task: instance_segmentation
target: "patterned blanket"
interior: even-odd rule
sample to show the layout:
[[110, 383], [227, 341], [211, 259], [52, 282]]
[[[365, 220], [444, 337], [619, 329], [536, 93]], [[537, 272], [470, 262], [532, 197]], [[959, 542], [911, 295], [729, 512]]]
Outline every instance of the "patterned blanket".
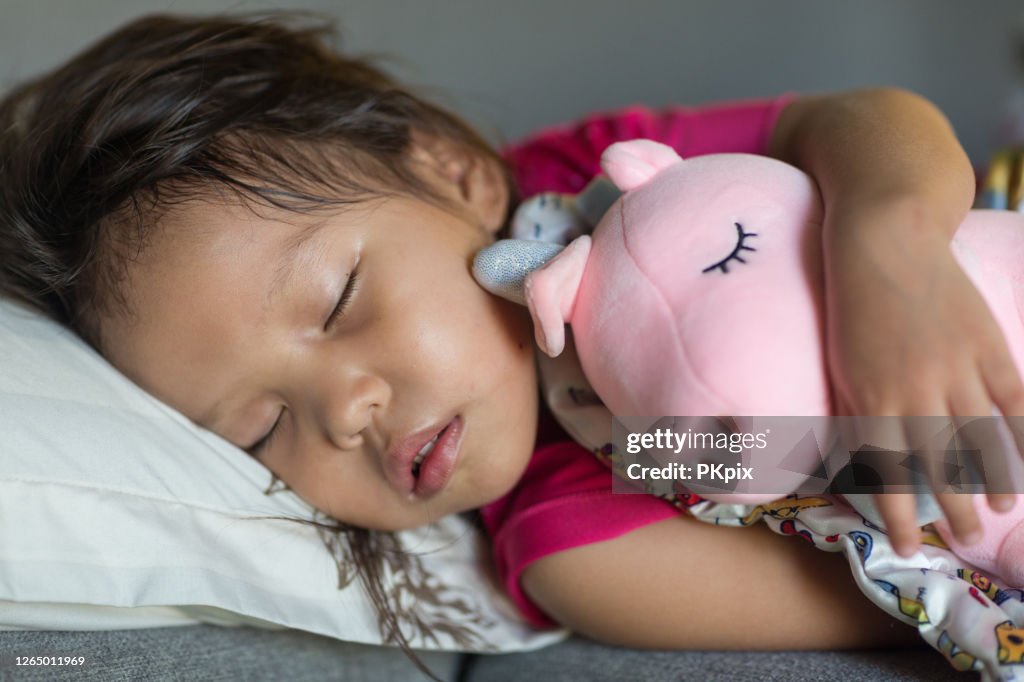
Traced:
[[[763, 521], [776, 533], [794, 536], [824, 551], [844, 552], [858, 586], [870, 600], [892, 616], [916, 627], [925, 641], [942, 653], [957, 671], [977, 670], [985, 680], [1024, 680], [1024, 614], [1024, 590], [1000, 586], [952, 553], [929, 527], [925, 527], [923, 548], [913, 556], [905, 559], [894, 552], [885, 531], [867, 521], [846, 504], [832, 497], [799, 497], [795, 495], [760, 506], [724, 505], [701, 501], [685, 509], [694, 517], [709, 523], [741, 526]], [[686, 507], [686, 496], [678, 496], [677, 505]]]

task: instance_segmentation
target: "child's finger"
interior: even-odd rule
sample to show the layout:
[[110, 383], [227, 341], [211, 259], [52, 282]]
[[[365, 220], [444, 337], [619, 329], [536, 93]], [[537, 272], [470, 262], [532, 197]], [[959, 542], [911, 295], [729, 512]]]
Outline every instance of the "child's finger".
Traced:
[[[867, 488], [872, 491], [880, 491], [885, 498], [892, 492], [906, 492], [913, 481], [913, 471], [908, 465], [905, 433], [901, 418], [894, 416], [857, 416], [842, 420], [852, 424], [852, 429], [847, 429], [846, 433], [853, 432], [853, 439], [844, 447], [851, 455], [853, 478], [852, 483], [860, 489]], [[892, 528], [891, 520], [885, 516], [884, 507], [880, 506], [879, 510], [888, 529]], [[899, 509], [901, 505], [898, 501], [893, 509]], [[898, 511], [896, 518], [904, 518]]]
[[[958, 456], [965, 443], [972, 443], [967, 426], [977, 424], [982, 425], [975, 429], [974, 441], [985, 443], [991, 436], [984, 427], [984, 421], [973, 420], [962, 430], [952, 428], [962, 418], [950, 418], [948, 427], [941, 429], [934, 428], [939, 420], [932, 417], [908, 420], [909, 440], [919, 448], [922, 455], [919, 461], [923, 464], [929, 485], [955, 538], [968, 546], [981, 539], [981, 527], [973, 506], [971, 495], [957, 493], [950, 483], [966, 473], [957, 469], [958, 462], [947, 462], [948, 448], [940, 441], [953, 441], [953, 450]], [[934, 408], [932, 413], [938, 413], [938, 408]]]
[[[972, 544], [981, 538], [980, 523], [975, 512], [970, 495], [958, 493], [959, 486], [966, 481], [969, 474], [964, 457], [968, 455], [967, 449], [978, 451], [979, 447], [991, 448], [998, 447], [998, 438], [992, 428], [992, 420], [970, 420], [970, 425], [976, 425], [973, 439], [964, 439], [965, 432], [958, 429], [958, 418], [938, 416], [947, 413], [946, 408], [934, 404], [925, 411], [929, 416], [904, 418], [908, 441], [915, 458], [915, 471], [922, 471], [923, 475], [915, 475], [915, 484], [920, 488], [923, 482], [933, 492], [936, 500], [955, 537], [965, 544]], [[968, 400], [965, 409], [976, 409]], [[925, 494], [925, 490], [918, 489], [916, 494]]]
[[957, 470], [953, 474], [964, 478], [969, 484], [961, 493], [982, 492], [976, 489], [975, 483], [983, 483], [990, 507], [998, 511], [1008, 510], [1016, 498], [1010, 487], [1013, 479], [1010, 470], [1010, 457], [1018, 456], [1000, 432], [1000, 424], [1003, 420], [999, 417], [988, 417], [968, 418], [958, 417], [955, 441], [951, 448], [955, 457]]
[[[902, 452], [892, 454], [901, 459], [888, 467], [882, 482], [904, 489], [909, 484], [936, 489], [937, 469], [941, 469], [941, 463], [936, 451], [943, 448], [936, 443], [944, 436], [950, 436], [952, 429], [935, 429], [939, 420], [934, 417], [905, 417], [901, 418], [873, 418], [868, 421], [875, 425], [875, 431], [884, 430], [889, 441], [895, 444], [896, 428], [902, 433]], [[879, 501], [879, 508], [895, 551], [902, 556], [909, 556], [916, 552], [920, 543], [920, 525], [917, 515], [917, 493], [883, 493]], [[938, 415], [945, 412], [935, 405], [924, 411], [925, 414]], [[959, 509], [953, 506], [954, 513], [960, 513]], [[912, 452], [915, 457], [907, 459]]]
[[991, 368], [986, 368], [984, 376], [988, 391], [995, 405], [1004, 416], [1024, 416], [1024, 387], [1012, 362], [1008, 362]]
[[1024, 416], [1016, 415], [1004, 415], [1003, 422], [1006, 426], [1010, 434], [1017, 449], [1017, 455], [1024, 458]]
[[995, 493], [991, 492], [987, 494], [987, 500], [991, 509], [998, 512], [1003, 513], [1011, 511], [1014, 507], [1017, 501], [1018, 495], [1014, 493]]
[[947, 408], [936, 405], [930, 408], [929, 416], [909, 416], [902, 419], [909, 451], [913, 456], [911, 465], [916, 474], [914, 482], [918, 484], [928, 483], [929, 487], [934, 490], [937, 483], [949, 483], [944, 479], [940, 480], [935, 476], [942, 477], [944, 473], [942, 465], [946, 458], [948, 450], [952, 448], [956, 432], [954, 417], [945, 416], [948, 412]]
[[[950, 448], [950, 458], [958, 469], [952, 473], [966, 478], [971, 485], [961, 492], [969, 493], [976, 492], [974, 483], [984, 484], [989, 505], [996, 511], [1006, 511], [1014, 504], [1015, 496], [1010, 488], [1013, 479], [1010, 470], [1010, 457], [1017, 456], [1012, 441], [1008, 441], [1001, 429], [1003, 418], [998, 416], [986, 416], [972, 417], [958, 416], [953, 419], [957, 427]], [[975, 391], [972, 399], [958, 399], [950, 401], [955, 415], [983, 415], [992, 409], [980, 388]]]
[[920, 543], [920, 530], [917, 524], [916, 496], [908, 493], [881, 493], [875, 495], [874, 499], [884, 523], [892, 545], [897, 554], [906, 557], [913, 555], [917, 550]]
[[[1015, 364], [1004, 349], [1001, 353], [993, 353], [983, 361], [981, 369], [987, 391], [995, 407], [1006, 419], [1006, 423], [1013, 438], [1019, 455], [1024, 456], [1024, 387]], [[987, 410], [984, 414], [988, 414], [991, 410]]]
[[[993, 353], [982, 367], [983, 377], [989, 394], [996, 408], [1003, 416], [1003, 421], [1017, 450], [1015, 454], [1019, 457], [1024, 457], [1024, 388], [1017, 367], [1006, 351], [1002, 353]], [[988, 494], [989, 505], [996, 511], [1007, 512], [1013, 507], [1020, 491], [1010, 489]], [[986, 462], [986, 478], [1013, 485], [1014, 478], [1008, 473], [1000, 474], [997, 465], [993, 466], [992, 475], [1005, 475], [1005, 478], [997, 479], [990, 478], [988, 463]], [[1009, 467], [1010, 462], [1007, 458], [1001, 465]]]
[[[890, 482], [887, 477], [892, 475], [889, 464], [895, 465], [897, 460], [902, 458], [902, 453], [907, 449], [906, 436], [901, 420], [897, 417], [889, 416], [857, 416], [852, 418], [856, 440], [851, 445], [850, 450], [855, 451], [862, 450], [867, 453], [877, 453], [881, 451], [886, 451], [880, 460], [886, 462], [885, 470], [878, 471], [883, 483]], [[878, 455], [863, 458], [869, 462], [879, 462]]]

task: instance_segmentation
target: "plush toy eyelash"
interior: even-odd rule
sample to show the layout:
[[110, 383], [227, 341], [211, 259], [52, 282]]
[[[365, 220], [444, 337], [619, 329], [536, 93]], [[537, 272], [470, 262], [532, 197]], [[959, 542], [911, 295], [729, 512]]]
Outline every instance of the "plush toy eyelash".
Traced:
[[730, 254], [725, 258], [702, 270], [703, 274], [719, 268], [723, 274], [728, 274], [728, 264], [732, 259], [742, 263], [748, 262], [742, 258], [740, 254], [740, 250], [752, 251], [756, 251], [756, 249], [745, 244], [745, 239], [748, 237], [758, 236], [758, 233], [754, 233], [744, 232], [740, 223], [734, 223], [737, 230], [737, 241], [736, 245]]

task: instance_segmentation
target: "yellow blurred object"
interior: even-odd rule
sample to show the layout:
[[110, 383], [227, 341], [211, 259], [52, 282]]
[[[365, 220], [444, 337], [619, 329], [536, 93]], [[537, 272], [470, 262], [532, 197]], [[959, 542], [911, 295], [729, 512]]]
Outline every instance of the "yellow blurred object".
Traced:
[[1024, 211], [1024, 147], [1014, 147], [999, 151], [994, 155], [981, 187], [975, 208], [982, 208]]
[[981, 208], [1017, 211], [1024, 210], [1024, 147], [1009, 147], [996, 153], [988, 167], [985, 177], [981, 184], [981, 188], [975, 208]]
[[1008, 202], [1007, 209], [1020, 212], [1024, 211], [1024, 149], [1016, 149], [1013, 156], [1011, 172], [1008, 182]]

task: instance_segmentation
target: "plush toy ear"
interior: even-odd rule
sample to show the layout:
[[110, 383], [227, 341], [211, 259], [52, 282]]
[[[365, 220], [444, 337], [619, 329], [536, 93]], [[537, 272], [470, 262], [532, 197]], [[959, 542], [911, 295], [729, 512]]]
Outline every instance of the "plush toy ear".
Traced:
[[591, 247], [591, 237], [583, 235], [572, 242], [544, 266], [530, 273], [526, 278], [524, 286], [525, 298], [534, 323], [536, 340], [540, 349], [551, 357], [556, 357], [565, 349], [565, 325], [571, 318], [577, 295]]
[[601, 164], [604, 171], [621, 190], [628, 191], [636, 188], [648, 181], [662, 170], [683, 160], [670, 146], [644, 139], [639, 139], [612, 144], [602, 153]]

